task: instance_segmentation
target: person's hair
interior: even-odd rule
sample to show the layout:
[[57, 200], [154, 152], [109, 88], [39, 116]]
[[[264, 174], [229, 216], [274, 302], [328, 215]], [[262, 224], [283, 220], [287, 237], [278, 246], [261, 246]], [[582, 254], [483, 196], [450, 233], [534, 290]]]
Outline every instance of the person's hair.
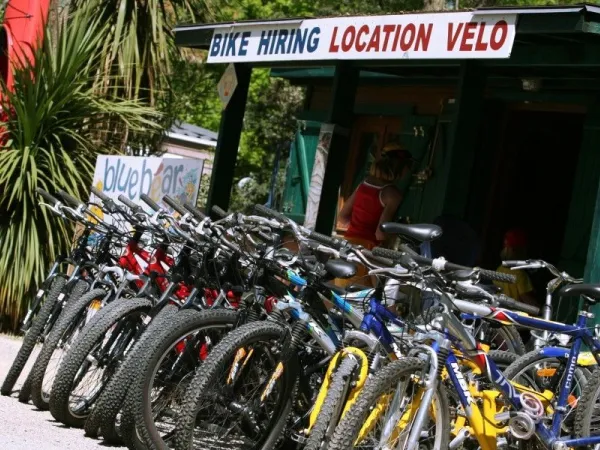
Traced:
[[395, 181], [401, 177], [405, 168], [409, 166], [410, 162], [408, 152], [401, 150], [388, 150], [387, 152], [384, 146], [384, 150], [379, 158], [372, 163], [369, 173], [369, 175], [387, 182]]

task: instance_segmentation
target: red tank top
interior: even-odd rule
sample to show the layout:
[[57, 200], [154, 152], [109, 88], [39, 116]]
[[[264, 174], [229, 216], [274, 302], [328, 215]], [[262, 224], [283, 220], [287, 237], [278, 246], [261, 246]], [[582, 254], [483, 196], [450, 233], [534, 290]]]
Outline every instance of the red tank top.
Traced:
[[350, 223], [345, 235], [348, 237], [356, 237], [369, 240], [374, 243], [378, 242], [375, 234], [384, 208], [380, 198], [381, 191], [386, 186], [376, 186], [363, 182], [356, 190]]

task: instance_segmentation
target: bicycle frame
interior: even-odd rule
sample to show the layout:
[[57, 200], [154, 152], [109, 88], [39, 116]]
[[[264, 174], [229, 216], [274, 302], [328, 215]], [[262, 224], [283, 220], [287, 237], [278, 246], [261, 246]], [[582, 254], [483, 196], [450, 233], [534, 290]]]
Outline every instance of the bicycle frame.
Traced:
[[[570, 350], [562, 349], [562, 355], [567, 357], [566, 374], [561, 381], [558, 393], [558, 400], [554, 409], [551, 426], [547, 427], [544, 423], [540, 422], [536, 425], [536, 434], [549, 449], [558, 443], [566, 447], [578, 447], [596, 444], [600, 444], [600, 436], [581, 438], [560, 438], [561, 425], [568, 402], [568, 395], [571, 389], [579, 354], [583, 343], [590, 347], [597, 361], [600, 350], [600, 343], [586, 327], [588, 316], [586, 306], [579, 312], [576, 325], [568, 325], [543, 319], [528, 316], [504, 309], [474, 304], [454, 299], [453, 303], [462, 311], [474, 313], [482, 317], [503, 323], [511, 323], [533, 329], [561, 333], [573, 336], [574, 340]], [[491, 382], [498, 388], [517, 411], [522, 410], [520, 396], [514, 384], [509, 381], [473, 339], [464, 339], [456, 329], [452, 319], [457, 319], [450, 314], [446, 313], [449, 318], [447, 337], [467, 348], [465, 353], [471, 353], [474, 361]], [[455, 368], [458, 361], [455, 354], [451, 350], [445, 364], [450, 378], [457, 391], [465, 412], [483, 450], [493, 449], [485, 439], [485, 430], [486, 424], [480, 410], [473, 400], [464, 380]]]

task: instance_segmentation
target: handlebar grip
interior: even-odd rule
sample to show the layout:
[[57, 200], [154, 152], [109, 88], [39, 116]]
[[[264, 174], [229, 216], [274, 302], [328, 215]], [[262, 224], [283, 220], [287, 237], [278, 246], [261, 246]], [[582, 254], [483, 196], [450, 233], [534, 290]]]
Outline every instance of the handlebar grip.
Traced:
[[129, 208], [135, 213], [139, 213], [143, 212], [142, 208], [138, 205], [130, 200], [129, 198], [122, 194], [118, 195], [118, 200]]
[[507, 267], [513, 267], [527, 265], [528, 263], [527, 261], [519, 260], [507, 260], [502, 262], [502, 266]]
[[499, 272], [491, 271], [492, 270], [479, 269], [479, 272], [482, 277], [489, 280], [512, 284], [516, 282], [516, 277], [511, 274], [507, 274]]
[[263, 205], [258, 205], [258, 204], [254, 206], [254, 209], [258, 212], [264, 215], [270, 216], [285, 223], [289, 221], [290, 219], [286, 217], [286, 216]]
[[311, 231], [309, 235], [309, 238], [322, 244], [336, 249], [339, 249], [344, 246], [345, 241], [331, 237], [317, 232]]
[[40, 188], [37, 188], [36, 191], [41, 197], [49, 203], [53, 205], [60, 202], [59, 201], [59, 200], [44, 190]]
[[75, 197], [69, 194], [63, 190], [59, 190], [61, 191], [58, 191], [59, 196], [63, 198], [65, 202], [72, 206], [76, 208], [84, 204], [83, 203], [83, 202]]
[[380, 247], [374, 247], [371, 252], [374, 256], [388, 259], [394, 261], [403, 260], [404, 254], [400, 252]]
[[393, 266], [394, 264], [393, 260], [387, 258], [379, 257], [375, 256], [371, 251], [367, 250], [362, 250], [362, 254], [369, 260], [382, 266]]
[[182, 216], [186, 214], [186, 211], [184, 207], [174, 199], [168, 195], [164, 195], [166, 196], [163, 196], [163, 202], [169, 206], [174, 210], [178, 212]]
[[99, 198], [104, 202], [105, 202], [112, 200], [101, 191], [97, 188], [93, 186], [92, 185], [91, 191], [93, 194]]
[[161, 207], [152, 199], [147, 195], [145, 194], [140, 194], [140, 199], [146, 203], [152, 209], [157, 212], [161, 210]]
[[500, 305], [509, 309], [513, 309], [521, 311], [534, 316], [539, 316], [540, 312], [540, 308], [521, 302], [517, 301], [503, 294], [496, 297]]
[[207, 218], [207, 215], [196, 207], [188, 202], [184, 202], [184, 206], [197, 220], [201, 221]]
[[224, 218], [228, 216], [228, 213], [218, 206], [217, 205], [213, 205], [211, 209], [211, 210], [214, 214], [220, 218]]

